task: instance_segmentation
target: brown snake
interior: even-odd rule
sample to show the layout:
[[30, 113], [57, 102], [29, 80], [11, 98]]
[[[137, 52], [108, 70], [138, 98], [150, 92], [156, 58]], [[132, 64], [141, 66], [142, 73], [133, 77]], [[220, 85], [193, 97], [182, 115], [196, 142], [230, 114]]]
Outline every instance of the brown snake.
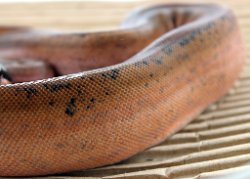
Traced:
[[238, 77], [243, 65], [243, 47], [238, 25], [235, 17], [231, 11], [224, 7], [211, 4], [204, 4], [186, 5], [177, 4], [173, 5], [159, 5], [135, 11], [123, 23], [121, 29], [111, 31], [91, 33], [61, 33], [37, 31], [26, 28], [0, 28], [0, 35], [1, 78], [0, 93], [0, 176], [27, 176], [53, 174], [97, 167], [115, 163], [134, 155], [162, 141], [182, 128], [210, 104], [214, 102], [224, 95]]

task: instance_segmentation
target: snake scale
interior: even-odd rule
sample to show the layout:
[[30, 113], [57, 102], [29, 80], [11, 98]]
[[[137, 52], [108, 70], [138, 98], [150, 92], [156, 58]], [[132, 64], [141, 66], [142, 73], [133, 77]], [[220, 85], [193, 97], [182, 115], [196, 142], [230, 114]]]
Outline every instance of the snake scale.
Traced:
[[214, 102], [227, 93], [238, 77], [244, 62], [244, 52], [240, 33], [236, 18], [230, 9], [222, 6], [213, 4], [179, 4], [167, 5], [163, 4], [133, 11], [124, 21], [119, 29], [110, 31], [83, 33], [69, 33], [41, 31], [23, 27], [0, 27], [0, 34], [1, 79], [0, 92], [0, 176], [30, 176], [54, 174], [98, 167], [119, 162], [161, 142], [174, 133], [181, 129], [210, 104]]

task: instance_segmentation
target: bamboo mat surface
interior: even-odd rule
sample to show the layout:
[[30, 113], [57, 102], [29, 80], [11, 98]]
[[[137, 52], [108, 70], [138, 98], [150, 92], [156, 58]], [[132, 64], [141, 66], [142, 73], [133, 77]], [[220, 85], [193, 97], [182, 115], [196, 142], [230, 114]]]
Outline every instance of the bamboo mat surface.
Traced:
[[[246, 54], [246, 58], [245, 67], [239, 80], [225, 97], [212, 105], [185, 128], [161, 144], [152, 148], [121, 163], [106, 167], [67, 174], [63, 174], [62, 177], [81, 177], [128, 178], [214, 178], [227, 178], [229, 175], [232, 178], [238, 178], [238, 174], [247, 173], [250, 175], [250, 0], [222, 0], [219, 3], [226, 5], [233, 9], [239, 20], [245, 44]], [[69, 31], [86, 31], [105, 30], [117, 28], [124, 17], [134, 8], [160, 2], [161, 1], [105, 2], [72, 2], [36, 3], [14, 3], [0, 4], [0, 24], [5, 25], [22, 25], [45, 29]], [[208, 0], [203, 2], [217, 2]], [[197, 2], [192, 0], [188, 3]]]

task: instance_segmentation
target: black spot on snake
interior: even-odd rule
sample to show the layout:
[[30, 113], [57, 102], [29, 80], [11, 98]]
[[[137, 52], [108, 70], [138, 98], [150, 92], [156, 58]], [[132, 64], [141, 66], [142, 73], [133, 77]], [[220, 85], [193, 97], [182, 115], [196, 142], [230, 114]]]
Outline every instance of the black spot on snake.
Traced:
[[155, 63], [159, 65], [162, 64], [162, 60], [158, 59], [157, 60], [156, 58]]
[[48, 103], [50, 106], [54, 106], [54, 101], [49, 101], [49, 103]]
[[30, 99], [31, 98], [39, 92], [34, 88], [32, 87], [25, 87], [23, 88], [17, 88], [16, 91], [18, 92], [22, 92], [23, 91], [27, 93], [27, 98]]
[[93, 104], [95, 102], [95, 98], [91, 98], [90, 100]]
[[197, 34], [196, 30], [195, 32], [194, 30], [191, 34], [191, 35], [188, 36], [183, 38], [183, 39], [180, 40], [179, 45], [183, 47], [184, 46], [185, 46], [195, 39], [195, 38]]
[[137, 67], [141, 67], [149, 64], [148, 63], [147, 61], [138, 61], [140, 62], [136, 62], [134, 65]]
[[67, 106], [65, 112], [68, 116], [72, 117], [77, 111], [77, 108], [75, 102], [76, 104], [76, 100], [73, 96], [67, 104]]
[[70, 89], [71, 88], [71, 84], [69, 83], [64, 83], [50, 84], [47, 83], [43, 84], [43, 85], [46, 90], [48, 90], [53, 93], [53, 92], [57, 92], [64, 89]]
[[91, 108], [88, 104], [88, 106], [86, 106], [86, 110], [89, 110]]
[[77, 95], [80, 96], [82, 95], [82, 92], [79, 88], [77, 91]]
[[169, 45], [163, 48], [163, 52], [168, 55], [171, 55], [173, 51], [172, 47]]
[[105, 95], [109, 95], [109, 93], [107, 92], [105, 92]]
[[102, 76], [106, 78], [112, 78], [110, 79], [116, 80], [119, 74], [119, 71], [121, 70], [117, 69], [113, 69], [115, 70], [111, 70], [111, 71], [107, 73], [103, 73]]

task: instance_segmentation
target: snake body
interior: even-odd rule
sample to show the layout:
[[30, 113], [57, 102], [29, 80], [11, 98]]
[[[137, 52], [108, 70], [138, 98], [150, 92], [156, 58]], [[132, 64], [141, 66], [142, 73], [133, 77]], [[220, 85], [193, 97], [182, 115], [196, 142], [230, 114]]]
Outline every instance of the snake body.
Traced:
[[98, 167], [118, 162], [161, 142], [182, 128], [210, 104], [214, 102], [224, 95], [238, 77], [243, 65], [243, 53], [242, 42], [238, 24], [233, 13], [225, 7], [211, 4], [199, 4], [187, 5], [176, 4], [172, 5], [159, 5], [135, 11], [125, 20], [120, 29], [112, 31], [89, 33], [68, 33], [46, 32], [23, 28], [1, 28], [0, 33], [0, 63], [13, 79], [12, 84], [0, 84], [0, 176], [26, 176], [43, 175], [59, 173]]

